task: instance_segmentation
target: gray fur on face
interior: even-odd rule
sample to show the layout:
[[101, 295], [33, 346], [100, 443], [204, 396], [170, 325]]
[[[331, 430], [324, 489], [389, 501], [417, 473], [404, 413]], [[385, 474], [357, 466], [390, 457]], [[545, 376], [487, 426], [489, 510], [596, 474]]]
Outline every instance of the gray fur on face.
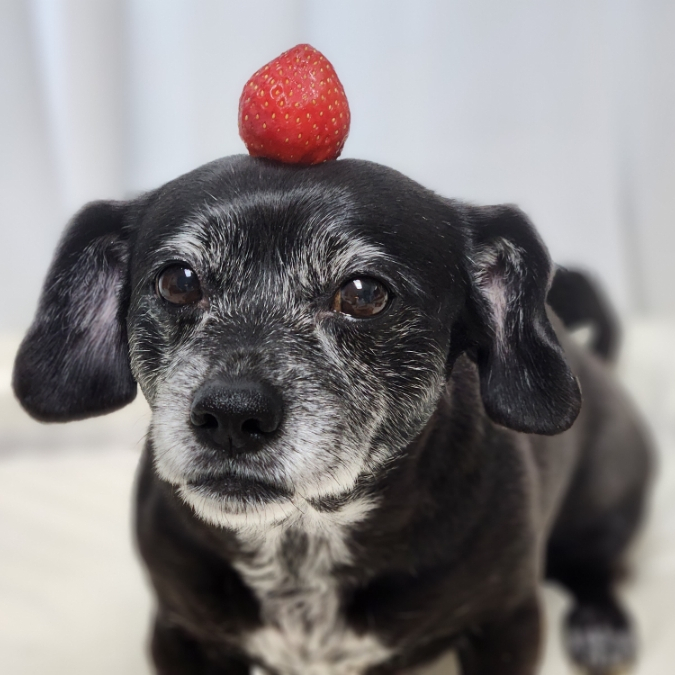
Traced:
[[[130, 321], [130, 349], [133, 372], [154, 410], [151, 429], [156, 469], [162, 478], [177, 486], [182, 497], [210, 522], [260, 517], [265, 522], [281, 520], [308, 502], [350, 494], [362, 477], [382, 467], [419, 432], [433, 411], [444, 386], [446, 346], [428, 341], [423, 352], [409, 347], [410, 336], [426, 331], [424, 314], [406, 312], [379, 341], [349, 340], [349, 331], [359, 331], [358, 320], [334, 312], [329, 301], [343, 282], [358, 275], [379, 277], [382, 264], [393, 264], [386, 251], [338, 226], [346, 215], [338, 198], [329, 212], [318, 212], [295, 227], [288, 257], [281, 258], [277, 243], [256, 236], [254, 219], [245, 204], [231, 203], [226, 207], [207, 205], [165, 239], [157, 252], [158, 268], [170, 261], [183, 261], [197, 273], [205, 290], [201, 317], [178, 335], [153, 297], [138, 293], [134, 309], [145, 321]], [[282, 393], [285, 410], [280, 433], [259, 452], [232, 460], [201, 444], [190, 426], [190, 409], [195, 392], [214, 375], [230, 379], [249, 378], [267, 382]], [[228, 500], [189, 483], [224, 473], [243, 480], [263, 477], [283, 490], [285, 497], [272, 500]], [[145, 362], [143, 345], [160, 340], [161, 366], [150, 370]], [[414, 288], [415, 281], [403, 271], [398, 282]], [[397, 357], [397, 368], [408, 372], [392, 372], [391, 353]], [[405, 373], [405, 389], [396, 384]]]

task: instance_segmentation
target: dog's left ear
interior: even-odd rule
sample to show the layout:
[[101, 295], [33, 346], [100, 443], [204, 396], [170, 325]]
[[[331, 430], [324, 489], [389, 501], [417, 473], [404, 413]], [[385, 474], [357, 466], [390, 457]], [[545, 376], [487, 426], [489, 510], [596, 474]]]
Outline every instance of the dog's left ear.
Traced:
[[128, 245], [124, 227], [128, 204], [121, 202], [95, 202], [86, 206], [72, 221], [62, 239], [46, 278], [35, 319], [19, 350], [15, 363], [13, 378], [14, 391], [22, 406], [36, 419], [48, 422], [62, 422], [80, 419], [113, 411], [132, 401], [136, 394], [136, 383], [130, 370], [125, 320], [128, 301]]
[[460, 332], [470, 354], [478, 365], [482, 398], [486, 411], [492, 420], [517, 431], [550, 435], [562, 432], [571, 426], [579, 413], [581, 396], [577, 381], [570, 369], [547, 315], [545, 302], [551, 275], [551, 264], [547, 251], [527, 217], [517, 208], [510, 206], [469, 208], [466, 213], [468, 249], [465, 257], [469, 284], [467, 319]]

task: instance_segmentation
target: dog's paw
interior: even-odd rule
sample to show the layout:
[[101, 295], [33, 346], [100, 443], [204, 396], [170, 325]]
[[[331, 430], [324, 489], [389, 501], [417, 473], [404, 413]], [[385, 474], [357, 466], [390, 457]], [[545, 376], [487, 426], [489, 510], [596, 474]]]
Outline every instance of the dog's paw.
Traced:
[[567, 617], [564, 634], [565, 645], [568, 654], [584, 675], [625, 675], [631, 670], [636, 658], [637, 644], [630, 622], [619, 607], [608, 605], [592, 605], [584, 604], [574, 608]]

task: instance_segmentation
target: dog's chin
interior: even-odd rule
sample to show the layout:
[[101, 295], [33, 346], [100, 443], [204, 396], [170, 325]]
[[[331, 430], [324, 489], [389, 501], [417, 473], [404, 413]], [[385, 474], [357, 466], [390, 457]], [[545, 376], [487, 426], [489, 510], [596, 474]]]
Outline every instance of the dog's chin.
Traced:
[[228, 473], [212, 476], [189, 480], [186, 487], [201, 494], [205, 497], [219, 499], [229, 502], [257, 505], [273, 502], [290, 498], [291, 493], [287, 488], [266, 480], [252, 477], [235, 476]]
[[193, 479], [179, 487], [179, 493], [183, 500], [193, 508], [197, 516], [211, 524], [223, 527], [239, 528], [249, 526], [274, 524], [284, 521], [295, 509], [292, 500], [293, 494], [285, 487], [259, 479], [247, 477], [239, 477], [226, 474], [217, 476], [210, 476], [199, 479]]

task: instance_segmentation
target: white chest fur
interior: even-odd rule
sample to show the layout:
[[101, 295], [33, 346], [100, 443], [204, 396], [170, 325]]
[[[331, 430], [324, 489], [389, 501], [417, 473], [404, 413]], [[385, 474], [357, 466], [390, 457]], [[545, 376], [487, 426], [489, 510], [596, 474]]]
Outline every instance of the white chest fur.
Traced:
[[370, 505], [361, 503], [347, 508], [350, 513], [308, 514], [265, 532], [241, 533], [242, 542], [251, 552], [250, 558], [236, 566], [259, 600], [264, 627], [248, 635], [245, 644], [246, 650], [262, 666], [253, 671], [254, 675], [266, 673], [264, 665], [281, 675], [360, 675], [370, 666], [385, 661], [392, 652], [372, 636], [358, 635], [347, 626], [341, 613], [340, 600], [333, 571], [337, 565], [348, 563], [351, 557], [344, 541], [350, 525], [363, 517]]

